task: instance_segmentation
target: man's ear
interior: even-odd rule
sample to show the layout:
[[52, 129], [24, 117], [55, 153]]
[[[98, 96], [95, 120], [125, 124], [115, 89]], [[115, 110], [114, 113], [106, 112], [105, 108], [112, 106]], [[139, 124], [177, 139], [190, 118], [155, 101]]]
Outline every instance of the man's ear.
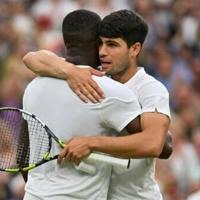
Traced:
[[138, 42], [134, 43], [130, 48], [130, 56], [136, 58], [140, 52], [140, 51], [142, 47], [142, 45]]

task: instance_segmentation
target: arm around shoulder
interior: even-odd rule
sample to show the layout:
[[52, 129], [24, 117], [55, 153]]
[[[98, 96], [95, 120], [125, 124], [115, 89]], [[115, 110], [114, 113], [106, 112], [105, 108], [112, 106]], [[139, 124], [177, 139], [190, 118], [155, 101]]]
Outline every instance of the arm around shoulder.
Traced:
[[30, 52], [26, 54], [23, 58], [23, 63], [24, 61], [25, 66], [38, 75], [43, 76], [49, 76], [62, 79], [66, 79], [67, 76], [70, 70], [70, 69], [74, 68], [74, 65], [72, 63], [66, 62], [64, 58], [58, 56], [54, 53], [50, 51], [46, 50], [41, 50], [34, 52]]
[[92, 74], [99, 76], [103, 76], [105, 74], [101, 72], [90, 67], [86, 68], [80, 68], [73, 64], [69, 62], [68, 62], [63, 58], [58, 56], [54, 53], [50, 51], [46, 50], [39, 50], [41, 51], [31, 52], [27, 53], [23, 58], [23, 61], [26, 67], [28, 68], [36, 74], [40, 76], [47, 76], [54, 77], [60, 79], [67, 80], [70, 87], [82, 100], [87, 102], [89, 98], [89, 100], [95, 103], [96, 102], [100, 101], [103, 96], [104, 96], [103, 92], [96, 82], [92, 79]]

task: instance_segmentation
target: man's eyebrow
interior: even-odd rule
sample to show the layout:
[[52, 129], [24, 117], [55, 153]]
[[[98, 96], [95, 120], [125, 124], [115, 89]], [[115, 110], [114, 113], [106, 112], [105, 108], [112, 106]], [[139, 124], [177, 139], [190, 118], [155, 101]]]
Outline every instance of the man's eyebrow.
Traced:
[[108, 45], [117, 45], [117, 46], [121, 44], [117, 41], [113, 40], [108, 40], [104, 42]]
[[113, 43], [118, 44], [118, 41], [113, 40], [115, 39], [109, 38], [103, 39], [100, 37], [99, 36], [98, 41], [101, 43]]
[[110, 39], [105, 40], [106, 43], [119, 43], [117, 41]]

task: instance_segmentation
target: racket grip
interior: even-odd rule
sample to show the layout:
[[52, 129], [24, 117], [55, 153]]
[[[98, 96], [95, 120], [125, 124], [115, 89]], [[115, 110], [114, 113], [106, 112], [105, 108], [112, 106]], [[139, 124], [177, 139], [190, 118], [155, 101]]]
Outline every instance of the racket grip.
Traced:
[[82, 161], [79, 165], [75, 165], [75, 168], [80, 171], [93, 175], [96, 173], [96, 166], [91, 164], [85, 163], [87, 162]]
[[130, 159], [124, 159], [111, 156], [105, 154], [95, 153], [91, 153], [86, 159], [85, 157], [85, 161], [92, 162], [94, 163], [99, 162], [112, 165], [112, 166], [116, 166], [124, 168], [129, 168], [130, 164]]

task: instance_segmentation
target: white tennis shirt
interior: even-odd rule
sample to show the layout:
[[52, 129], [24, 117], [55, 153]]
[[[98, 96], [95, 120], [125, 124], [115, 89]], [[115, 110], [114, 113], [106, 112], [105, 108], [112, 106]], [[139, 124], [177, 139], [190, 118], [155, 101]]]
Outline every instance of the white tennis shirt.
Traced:
[[[134, 93], [125, 86], [106, 77], [94, 77], [94, 78], [105, 93], [106, 98], [100, 103], [95, 104], [82, 102], [71, 90], [68, 86], [67, 82], [62, 80], [45, 77], [36, 77], [28, 86], [25, 91], [23, 99], [23, 109], [28, 111], [34, 114], [44, 122], [55, 134], [59, 138], [65, 141], [74, 136], [83, 135], [81, 136], [94, 135], [108, 133], [113, 130], [120, 132], [128, 123], [136, 117], [141, 114], [141, 110], [137, 98]], [[26, 200], [30, 199], [51, 200], [106, 200], [107, 196], [111, 172], [111, 167], [104, 164], [96, 164], [97, 171], [95, 175], [90, 175], [75, 169], [73, 164], [67, 162], [62, 165], [58, 165], [56, 161], [51, 161], [29, 172], [28, 181], [25, 188], [27, 195]], [[51, 152], [57, 154], [61, 150], [55, 143]]]
[[[162, 196], [160, 192], [159, 187], [155, 179], [155, 159], [151, 158], [145, 158], [143, 159], [132, 159], [130, 169], [126, 170], [122, 170], [114, 167], [112, 173], [112, 177], [109, 190], [108, 200], [161, 200]], [[155, 112], [155, 110], [166, 115], [170, 117], [169, 99], [169, 95], [167, 90], [161, 83], [151, 76], [146, 73], [143, 68], [138, 68], [137, 72], [125, 85], [130, 89], [135, 92], [140, 104], [143, 113], [148, 112]]]

